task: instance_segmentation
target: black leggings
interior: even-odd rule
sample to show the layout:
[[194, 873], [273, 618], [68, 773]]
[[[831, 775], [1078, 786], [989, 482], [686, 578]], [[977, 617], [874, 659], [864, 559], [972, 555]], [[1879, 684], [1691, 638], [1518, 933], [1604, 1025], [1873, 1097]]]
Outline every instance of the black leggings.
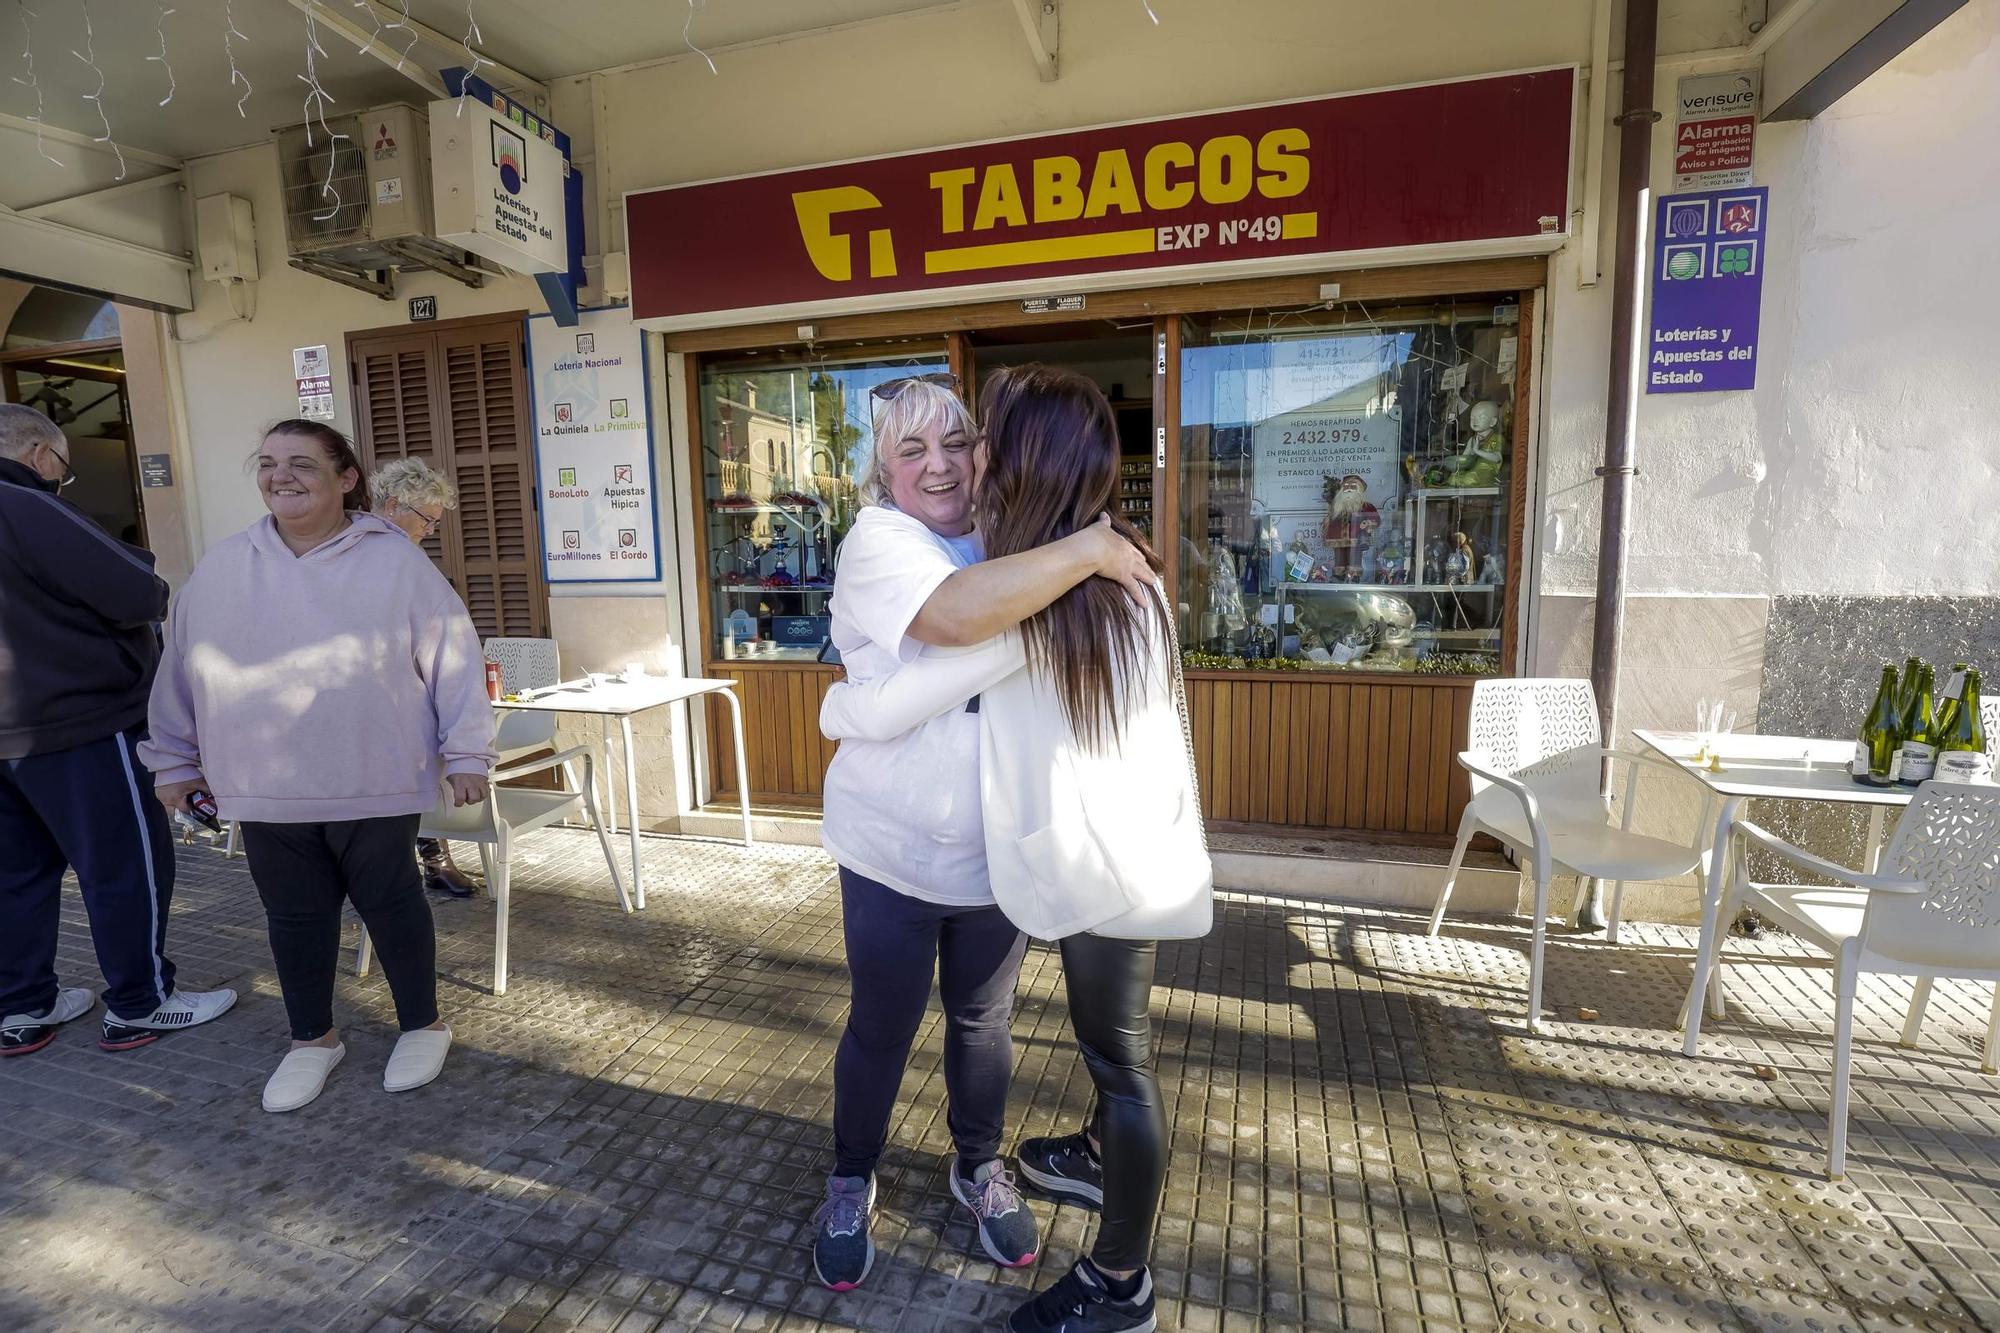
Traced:
[[412, 849], [419, 816], [409, 815], [323, 823], [266, 823], [245, 821], [241, 827], [250, 870], [266, 910], [270, 943], [294, 1041], [314, 1041], [330, 1032], [343, 898], [352, 902], [367, 929], [391, 989], [400, 1028], [407, 1033], [437, 1022], [434, 926]]
[[1094, 1117], [1104, 1174], [1104, 1205], [1091, 1258], [1100, 1268], [1123, 1271], [1143, 1267], [1147, 1262], [1168, 1160], [1168, 1133], [1161, 1093], [1154, 1071], [1149, 1004], [1158, 947], [1154, 941], [1109, 938], [1083, 933], [1059, 941], [1072, 1025], [1098, 1095]]

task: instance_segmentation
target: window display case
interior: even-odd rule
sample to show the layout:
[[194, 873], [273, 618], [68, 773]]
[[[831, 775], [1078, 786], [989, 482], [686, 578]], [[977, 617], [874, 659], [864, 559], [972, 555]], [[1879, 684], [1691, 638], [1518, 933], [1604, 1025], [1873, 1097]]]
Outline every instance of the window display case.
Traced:
[[1181, 356], [1181, 521], [1179, 609], [1187, 666], [1197, 668], [1478, 675], [1501, 671], [1507, 599], [1515, 401], [1519, 367], [1518, 306], [1486, 303], [1375, 315], [1320, 312], [1274, 329], [1270, 317], [1220, 319], [1188, 332]]
[[700, 376], [702, 495], [709, 653], [712, 660], [813, 662], [827, 639], [835, 556], [859, 509], [856, 480], [873, 446], [871, 389], [885, 380], [946, 370], [943, 346], [935, 351], [877, 358], [790, 360], [756, 358], [704, 365]]

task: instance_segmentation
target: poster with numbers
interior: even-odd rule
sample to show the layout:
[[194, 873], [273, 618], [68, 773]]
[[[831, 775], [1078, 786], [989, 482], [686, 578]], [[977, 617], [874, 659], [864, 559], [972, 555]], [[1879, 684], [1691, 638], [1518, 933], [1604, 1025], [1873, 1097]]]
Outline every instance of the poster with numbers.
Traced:
[[550, 316], [535, 316], [528, 321], [529, 364], [546, 580], [550, 583], [656, 582], [661, 578], [647, 377], [642, 334], [623, 307], [582, 311], [575, 326], [558, 326]]

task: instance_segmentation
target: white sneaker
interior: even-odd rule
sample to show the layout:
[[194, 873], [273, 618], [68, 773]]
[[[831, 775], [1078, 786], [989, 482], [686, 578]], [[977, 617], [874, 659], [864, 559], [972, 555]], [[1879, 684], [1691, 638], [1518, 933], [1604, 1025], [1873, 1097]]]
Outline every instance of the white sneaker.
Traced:
[[52, 1042], [60, 1025], [88, 1013], [95, 1006], [95, 994], [87, 988], [62, 988], [48, 1011], [42, 1014], [17, 1014], [0, 1018], [0, 1057], [23, 1055], [38, 1051]]
[[262, 1106], [267, 1112], [282, 1113], [300, 1109], [320, 1096], [330, 1072], [345, 1058], [344, 1043], [331, 1047], [306, 1046], [293, 1049], [284, 1058], [267, 1082], [262, 1095]]
[[402, 1033], [385, 1067], [383, 1086], [386, 1092], [404, 1092], [426, 1085], [438, 1077], [452, 1042], [452, 1032], [448, 1026], [437, 1029], [423, 1029]]
[[238, 996], [232, 988], [206, 992], [176, 990], [166, 1001], [148, 1015], [135, 1018], [123, 1018], [107, 1013], [103, 1021], [103, 1034], [98, 1045], [106, 1051], [123, 1051], [149, 1044], [165, 1032], [180, 1030], [208, 1022], [222, 1015], [234, 1005]]

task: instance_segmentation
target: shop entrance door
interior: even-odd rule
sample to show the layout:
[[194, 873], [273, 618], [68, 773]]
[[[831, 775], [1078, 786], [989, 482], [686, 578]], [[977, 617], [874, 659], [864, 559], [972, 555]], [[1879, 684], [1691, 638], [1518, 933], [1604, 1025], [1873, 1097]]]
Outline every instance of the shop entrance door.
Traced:
[[1155, 442], [1154, 324], [1150, 321], [1136, 324], [1107, 321], [1081, 321], [1070, 323], [991, 330], [971, 336], [968, 397], [975, 406], [983, 379], [1001, 367], [1038, 363], [1067, 369], [1091, 379], [1106, 394], [1117, 422], [1121, 456], [1116, 511], [1157, 546], [1159, 539], [1154, 516]]
[[32, 406], [54, 421], [65, 436], [76, 481], [64, 490], [64, 497], [80, 507], [111, 535], [139, 547], [148, 545], [126, 387], [122, 344], [114, 338], [0, 353], [0, 384], [5, 401]]

